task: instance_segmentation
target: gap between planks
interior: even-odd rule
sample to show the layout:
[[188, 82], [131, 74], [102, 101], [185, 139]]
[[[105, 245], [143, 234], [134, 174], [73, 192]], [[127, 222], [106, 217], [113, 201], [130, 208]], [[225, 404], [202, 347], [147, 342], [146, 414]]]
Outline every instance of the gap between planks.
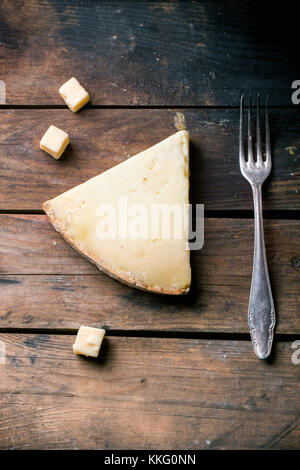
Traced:
[[[171, 331], [149, 330], [126, 330], [108, 329], [106, 332], [106, 336], [119, 337], [155, 338], [178, 339], [191, 339], [229, 341], [251, 341], [250, 334], [246, 333], [206, 332]], [[76, 335], [79, 329], [55, 328], [15, 328], [0, 328], [0, 334], [24, 334], [67, 335]], [[276, 334], [275, 332], [274, 337], [275, 341], [284, 342], [290, 342], [299, 339], [299, 335], [287, 333], [285, 334]], [[107, 328], [104, 324], [102, 328]]]

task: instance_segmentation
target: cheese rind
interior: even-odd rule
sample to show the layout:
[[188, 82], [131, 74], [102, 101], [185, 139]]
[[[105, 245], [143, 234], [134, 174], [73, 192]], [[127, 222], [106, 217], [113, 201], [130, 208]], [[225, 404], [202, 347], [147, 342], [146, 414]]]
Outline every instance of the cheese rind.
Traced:
[[52, 156], [56, 159], [59, 159], [69, 143], [69, 135], [64, 131], [53, 125], [51, 125], [43, 136], [40, 142], [40, 148]]
[[75, 77], [73, 77], [70, 79], [59, 88], [59, 92], [61, 96], [71, 111], [76, 112], [86, 104], [89, 100], [89, 95], [87, 91], [83, 88]]
[[94, 357], [98, 356], [103, 339], [105, 335], [105, 329], [94, 328], [82, 325], [79, 329], [76, 338], [75, 342], [73, 345], [73, 352], [76, 354]]
[[100, 239], [97, 235], [97, 228], [100, 218], [98, 210], [100, 204], [107, 204], [114, 207], [118, 220], [123, 213], [119, 205], [120, 196], [125, 197], [129, 206], [138, 204], [150, 209], [154, 204], [170, 206], [177, 205], [182, 208], [189, 203], [189, 135], [187, 131], [180, 131], [161, 142], [63, 194], [45, 203], [43, 207], [53, 225], [76, 250], [109, 275], [131, 286], [152, 292], [177, 295], [188, 292], [191, 281], [190, 256], [188, 245], [189, 222], [188, 215], [182, 219], [182, 237], [178, 239], [174, 237], [166, 239], [161, 236], [135, 239], [130, 238]]

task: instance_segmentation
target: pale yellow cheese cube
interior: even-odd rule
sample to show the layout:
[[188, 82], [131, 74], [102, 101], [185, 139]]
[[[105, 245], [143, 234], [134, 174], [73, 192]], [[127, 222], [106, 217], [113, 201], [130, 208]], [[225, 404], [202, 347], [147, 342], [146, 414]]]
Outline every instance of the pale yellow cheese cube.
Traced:
[[86, 104], [89, 100], [89, 95], [87, 91], [82, 87], [76, 78], [73, 77], [70, 79], [60, 87], [59, 92], [61, 96], [71, 111], [76, 112]]
[[40, 142], [40, 148], [52, 156], [56, 159], [59, 159], [69, 143], [69, 136], [67, 133], [53, 125], [51, 125], [46, 132], [42, 138]]
[[76, 338], [75, 342], [73, 345], [73, 352], [77, 354], [94, 357], [97, 357], [105, 334], [105, 330], [103, 329], [95, 328], [82, 325], [79, 329]]

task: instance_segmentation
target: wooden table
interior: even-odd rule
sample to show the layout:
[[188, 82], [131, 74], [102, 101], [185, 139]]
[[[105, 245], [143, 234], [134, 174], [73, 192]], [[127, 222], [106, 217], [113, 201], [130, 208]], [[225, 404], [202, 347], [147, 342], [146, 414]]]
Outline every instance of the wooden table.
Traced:
[[[253, 2], [227, 2], [214, 1], [167, 3], [74, 1], [66, 0], [3, 0], [0, 6], [0, 78], [6, 85], [6, 102], [2, 92], [0, 147], [0, 222], [1, 268], [0, 338], [7, 354], [0, 364], [0, 449], [239, 449], [252, 448], [295, 449], [300, 447], [299, 353], [291, 347], [300, 336], [299, 308], [300, 238], [299, 106], [291, 104], [291, 81], [300, 79], [298, 54], [292, 26], [285, 36], [277, 33], [292, 12], [264, 11]], [[191, 133], [191, 200], [205, 205], [205, 247], [192, 255], [193, 281], [191, 293], [183, 298], [163, 297], [140, 292], [112, 280], [74, 252], [53, 229], [41, 208], [43, 202], [120, 162], [175, 132], [185, 124]], [[252, 198], [249, 185], [240, 175], [237, 158], [239, 99], [241, 91], [270, 95], [273, 150], [273, 173], [264, 191], [266, 249], [277, 314], [277, 328], [272, 358], [263, 362], [255, 359], [248, 333], [247, 310], [252, 264], [253, 226]], [[99, 360], [88, 360], [72, 354], [73, 339], [81, 323], [108, 329]], [[91, 103], [77, 114], [70, 113], [58, 95], [58, 87], [73, 75], [91, 92]], [[72, 143], [61, 160], [56, 161], [39, 150], [39, 139], [51, 123], [69, 132]]]

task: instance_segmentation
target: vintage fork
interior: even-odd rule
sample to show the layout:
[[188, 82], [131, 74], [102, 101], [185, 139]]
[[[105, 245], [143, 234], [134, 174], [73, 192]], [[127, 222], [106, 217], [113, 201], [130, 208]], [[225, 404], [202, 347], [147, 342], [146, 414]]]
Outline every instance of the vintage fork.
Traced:
[[262, 184], [270, 174], [271, 168], [271, 154], [270, 133], [268, 111], [268, 107], [266, 102], [266, 121], [265, 125], [266, 133], [266, 157], [263, 159], [261, 140], [260, 119], [260, 99], [258, 94], [257, 99], [256, 128], [256, 160], [254, 160], [251, 118], [251, 95], [249, 96], [248, 117], [248, 157], [246, 161], [245, 156], [243, 138], [244, 97], [242, 94], [240, 105], [240, 125], [239, 148], [239, 158], [241, 173], [247, 179], [251, 186], [253, 194], [255, 221], [254, 248], [253, 267], [248, 312], [248, 322], [254, 351], [258, 358], [263, 359], [267, 358], [271, 351], [275, 321], [275, 313], [268, 271], [264, 240], [262, 209]]

